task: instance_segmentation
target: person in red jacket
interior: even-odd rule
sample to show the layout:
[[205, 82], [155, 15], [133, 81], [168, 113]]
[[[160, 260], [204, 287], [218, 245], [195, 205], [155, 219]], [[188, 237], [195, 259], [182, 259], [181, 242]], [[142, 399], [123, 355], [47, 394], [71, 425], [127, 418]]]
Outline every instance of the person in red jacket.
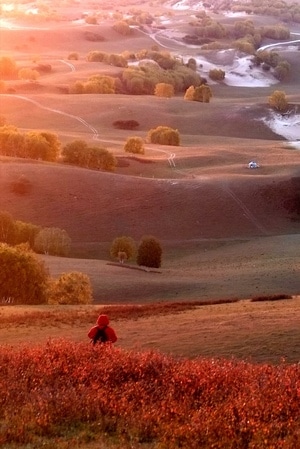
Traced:
[[98, 317], [96, 325], [92, 327], [88, 333], [88, 337], [90, 338], [94, 345], [99, 342], [100, 343], [114, 343], [117, 341], [117, 337], [115, 332], [113, 328], [109, 325], [109, 319], [107, 315], [103, 314], [102, 314]]

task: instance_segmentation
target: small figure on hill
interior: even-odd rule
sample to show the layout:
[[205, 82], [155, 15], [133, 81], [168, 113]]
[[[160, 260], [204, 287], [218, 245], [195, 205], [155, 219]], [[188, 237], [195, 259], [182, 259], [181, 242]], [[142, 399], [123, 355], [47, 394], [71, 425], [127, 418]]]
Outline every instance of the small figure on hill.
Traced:
[[93, 344], [94, 345], [97, 343], [114, 343], [117, 341], [117, 337], [115, 332], [113, 328], [109, 325], [109, 319], [107, 315], [103, 314], [102, 314], [98, 317], [96, 325], [91, 328], [88, 333], [88, 336]]

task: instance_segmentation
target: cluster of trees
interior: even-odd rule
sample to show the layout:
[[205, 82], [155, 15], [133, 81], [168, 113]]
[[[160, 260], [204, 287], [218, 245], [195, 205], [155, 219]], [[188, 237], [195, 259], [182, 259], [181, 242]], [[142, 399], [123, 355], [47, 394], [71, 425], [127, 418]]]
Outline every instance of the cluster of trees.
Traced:
[[136, 261], [139, 266], [145, 266], [151, 268], [158, 268], [161, 266], [162, 256], [162, 248], [160, 243], [155, 237], [151, 236], [146, 236], [142, 237], [142, 238], [137, 246], [134, 240], [131, 237], [123, 236], [121, 237], [117, 237], [112, 243], [110, 250], [110, 254], [113, 259], [117, 259], [120, 263], [124, 263], [124, 261], [128, 261], [136, 259]]
[[252, 0], [245, 2], [241, 0], [240, 2], [236, 1], [232, 3], [225, 0], [214, 0], [213, 7], [214, 11], [223, 10], [235, 12], [245, 12], [250, 15], [251, 14], [264, 15], [276, 17], [279, 21], [290, 22], [296, 22], [300, 23], [300, 7], [297, 2], [293, 2], [282, 0], [276, 2], [272, 2], [269, 0]]
[[[186, 91], [184, 97], [185, 100], [192, 101], [196, 101], [205, 103], [209, 103], [212, 96], [212, 92], [209, 86], [205, 84], [196, 87], [192, 86], [190, 86]], [[224, 75], [225, 77], [225, 72]]]
[[18, 68], [16, 62], [13, 58], [6, 56], [2, 56], [0, 59], [0, 77], [2, 80], [7, 79], [13, 79], [17, 78], [23, 80], [32, 81], [36, 81], [40, 76], [41, 72], [46, 73], [51, 72], [52, 68], [50, 64], [38, 64], [35, 68], [28, 67], [24, 67]]
[[273, 72], [275, 77], [281, 81], [282, 81], [289, 76], [291, 69], [291, 65], [287, 61], [281, 60], [281, 59], [278, 53], [274, 51], [263, 50], [256, 52], [253, 62], [257, 65], [262, 64], [263, 69], [266, 70], [273, 68], [274, 70]]
[[24, 133], [20, 132], [15, 126], [3, 124], [5, 125], [0, 126], [0, 155], [25, 158], [48, 161], [56, 161], [59, 155], [61, 144], [56, 134], [46, 131], [32, 131]]
[[102, 75], [93, 75], [85, 82], [80, 81], [76, 81], [72, 87], [71, 85], [70, 92], [72, 94], [114, 94], [116, 91], [116, 79], [110, 76]]
[[0, 302], [19, 304], [87, 304], [92, 302], [92, 289], [89, 277], [83, 273], [77, 272], [64, 273], [56, 279], [50, 277], [44, 263], [30, 250], [22, 246], [13, 247], [5, 243], [0, 243], [0, 262], [1, 266], [0, 275]]
[[70, 253], [71, 240], [66, 231], [58, 228], [43, 227], [13, 219], [9, 212], [1, 211], [0, 216], [0, 301], [5, 302], [21, 304], [60, 303], [58, 304], [87, 303], [92, 302], [92, 291], [89, 277], [79, 272], [64, 273], [57, 279], [51, 278], [42, 261], [37, 257], [36, 253], [48, 254], [58, 256], [66, 256]]
[[62, 157], [64, 162], [86, 168], [95, 169], [99, 169], [109, 171], [113, 171], [115, 168], [117, 163], [116, 159], [112, 153], [105, 149], [95, 146], [90, 147], [85, 141], [81, 140], [75, 140], [65, 145], [62, 151]]
[[94, 50], [94, 51], [89, 52], [87, 56], [86, 55], [86, 60], [90, 62], [101, 62], [118, 67], [123, 67], [123, 68], [128, 66], [128, 62], [126, 58], [122, 55], [113, 53], [109, 53], [102, 51], [98, 51]]
[[150, 62], [142, 66], [134, 66], [126, 68], [119, 76], [95, 75], [91, 77], [86, 81], [76, 81], [70, 88], [70, 93], [81, 94], [91, 93], [108, 94], [118, 93], [136, 95], [152, 95], [170, 97], [177, 93], [183, 92], [192, 85], [199, 86], [207, 81], [189, 67], [180, 65], [177, 69], [166, 70], [160, 67], [155, 63]]
[[149, 130], [145, 140], [143, 139], [143, 138], [135, 136], [128, 138], [124, 146], [124, 151], [135, 154], [145, 154], [144, 142], [147, 141], [154, 144], [165, 145], [180, 146], [180, 135], [178, 130], [167, 126], [159, 126]]
[[[15, 126], [0, 123], [0, 150], [0, 154], [4, 156], [26, 158], [51, 162], [57, 162], [60, 156], [63, 162], [73, 164], [82, 167], [93, 169], [111, 171], [115, 169], [117, 162], [113, 154], [107, 150], [103, 148], [95, 146], [89, 147], [87, 143], [81, 140], [76, 140], [66, 145], [61, 149], [61, 143], [56, 134], [46, 131], [32, 131], [25, 133], [21, 133]], [[25, 190], [29, 188], [28, 183], [19, 182], [14, 185], [18, 193], [25, 193]]]
[[69, 254], [71, 245], [71, 239], [65, 230], [58, 228], [41, 227], [34, 224], [12, 219], [14, 218], [7, 211], [0, 211], [0, 242], [15, 246], [20, 245], [24, 248], [26, 247], [37, 253], [59, 256], [66, 256]]

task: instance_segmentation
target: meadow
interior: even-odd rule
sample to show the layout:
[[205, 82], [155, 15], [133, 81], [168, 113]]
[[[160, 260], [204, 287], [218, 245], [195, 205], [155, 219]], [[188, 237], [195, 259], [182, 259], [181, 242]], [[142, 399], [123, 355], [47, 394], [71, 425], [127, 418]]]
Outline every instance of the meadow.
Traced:
[[[293, 449], [300, 445], [299, 399], [300, 303], [299, 217], [293, 207], [299, 191], [299, 150], [269, 127], [263, 119], [269, 116], [268, 96], [276, 89], [284, 90], [291, 105], [299, 107], [299, 50], [280, 50], [292, 65], [291, 76], [282, 83], [262, 86], [234, 86], [223, 83], [212, 83], [213, 96], [209, 104], [184, 101], [181, 93], [169, 99], [150, 95], [94, 94], [78, 95], [66, 93], [72, 83], [98, 73], [112, 75], [121, 70], [108, 64], [86, 62], [86, 54], [93, 50], [114, 52], [137, 51], [157, 45], [160, 50], [217, 61], [220, 55], [183, 46], [177, 37], [169, 39], [168, 32], [191, 32], [190, 13], [172, 9], [168, 3], [139, 4], [118, 2], [118, 13], [126, 13], [134, 6], [162, 18], [167, 17], [164, 30], [135, 30], [131, 36], [121, 36], [112, 29], [113, 19], [104, 14], [111, 7], [102, 1], [103, 11], [91, 4], [57, 5], [57, 11], [65, 20], [1, 19], [1, 55], [12, 56], [20, 67], [34, 67], [40, 64], [51, 64], [51, 72], [42, 74], [36, 83], [15, 79], [4, 81], [10, 91], [0, 95], [2, 117], [22, 131], [45, 130], [56, 133], [63, 145], [77, 138], [107, 148], [117, 157], [118, 165], [113, 173], [89, 170], [64, 164], [0, 157], [0, 210], [8, 211], [16, 219], [40, 225], [65, 229], [72, 239], [71, 253], [67, 258], [39, 255], [54, 278], [64, 272], [81, 271], [90, 277], [93, 289], [94, 303], [88, 306], [0, 306], [0, 445], [5, 449], [105, 449], [173, 449], [180, 448]], [[156, 272], [137, 270], [134, 261], [122, 266], [111, 262], [109, 251], [113, 238], [127, 234], [138, 242], [143, 235], [153, 235], [161, 242], [163, 250], [162, 267]], [[138, 120], [139, 126], [133, 133], [144, 139], [149, 129], [163, 124], [180, 130], [181, 142], [179, 147], [145, 144], [145, 155], [134, 157], [124, 153], [124, 143], [133, 131], [115, 129], [112, 122], [125, 119]], [[119, 340], [113, 348], [91, 347], [86, 332], [103, 312], [108, 313]], [[10, 186], [21, 176], [26, 176], [32, 187], [29, 195], [17, 195]], [[81, 15], [83, 10], [100, 15], [97, 25], [87, 24]], [[105, 36], [104, 42], [91, 42], [84, 37], [91, 31]], [[257, 23], [276, 24], [276, 18], [257, 16]], [[260, 163], [259, 170], [248, 170], [248, 162], [254, 159]], [[67, 55], [76, 51], [80, 59], [69, 62]], [[214, 15], [226, 24], [234, 19]], [[299, 32], [299, 24], [292, 23], [293, 32]]]

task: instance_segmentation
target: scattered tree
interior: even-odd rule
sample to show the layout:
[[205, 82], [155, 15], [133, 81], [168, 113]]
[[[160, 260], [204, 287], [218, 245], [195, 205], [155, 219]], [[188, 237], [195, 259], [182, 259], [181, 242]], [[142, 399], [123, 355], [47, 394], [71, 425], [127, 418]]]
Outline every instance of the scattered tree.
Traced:
[[180, 144], [180, 136], [178, 130], [165, 126], [159, 126], [156, 128], [151, 129], [148, 133], [148, 140], [152, 143], [164, 145], [168, 145], [179, 146]]
[[291, 65], [286, 61], [282, 61], [275, 67], [274, 71], [274, 75], [278, 80], [282, 81], [286, 79], [289, 75], [291, 70]]
[[282, 113], [282, 112], [286, 112], [288, 108], [288, 104], [285, 92], [277, 90], [272, 93], [272, 94], [268, 99], [269, 105], [275, 110]]
[[144, 146], [144, 140], [140, 137], [129, 137], [126, 142], [124, 148], [125, 152], [127, 152], [137, 154], [144, 154], [145, 151]]
[[53, 304], [88, 304], [92, 303], [93, 299], [92, 294], [92, 289], [89, 277], [81, 272], [71, 272], [69, 273], [63, 273], [57, 280], [53, 280], [49, 285], [48, 294], [48, 303]]
[[142, 239], [138, 247], [137, 262], [138, 266], [143, 266], [157, 268], [161, 267], [162, 248], [160, 242], [154, 237], [150, 236], [146, 236], [142, 238]]
[[135, 257], [136, 253], [136, 246], [135, 242], [131, 237], [123, 236], [121, 237], [117, 237], [112, 243], [112, 245], [110, 249], [110, 254], [112, 258], [120, 260], [121, 256], [124, 261], [124, 254], [122, 257], [121, 253], [125, 253], [126, 255], [126, 260], [130, 260]]
[[120, 20], [113, 25], [113, 29], [120, 34], [124, 36], [128, 36], [132, 34], [133, 33], [133, 29], [131, 28], [130, 27], [126, 21]]

